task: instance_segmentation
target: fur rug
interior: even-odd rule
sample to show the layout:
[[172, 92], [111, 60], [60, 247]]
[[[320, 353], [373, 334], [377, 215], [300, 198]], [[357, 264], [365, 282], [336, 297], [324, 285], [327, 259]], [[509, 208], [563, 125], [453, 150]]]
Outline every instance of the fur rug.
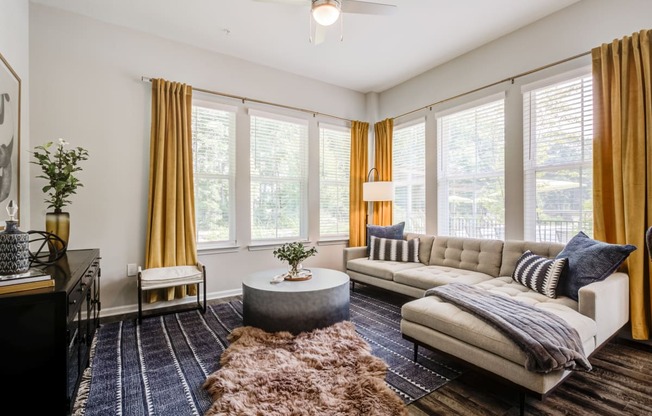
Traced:
[[362, 415], [395, 416], [408, 415], [403, 401], [384, 383], [387, 367], [384, 361], [372, 355], [369, 345], [357, 335], [353, 323], [345, 321], [331, 326], [295, 336], [287, 332], [268, 333], [253, 327], [235, 328], [229, 336], [230, 345], [220, 358], [221, 369], [208, 376], [203, 386], [213, 398], [213, 403], [205, 415], [293, 415]]

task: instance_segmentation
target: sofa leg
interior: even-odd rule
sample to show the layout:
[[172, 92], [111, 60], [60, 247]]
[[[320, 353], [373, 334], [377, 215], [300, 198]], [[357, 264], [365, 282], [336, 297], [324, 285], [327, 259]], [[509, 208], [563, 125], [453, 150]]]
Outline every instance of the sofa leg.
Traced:
[[526, 395], [525, 392], [520, 391], [519, 394], [520, 416], [524, 416], [525, 414], [525, 399]]
[[353, 293], [355, 290], [355, 281], [351, 280], [350, 283], [350, 289]]
[[416, 364], [418, 357], [418, 344], [416, 343], [414, 343], [414, 353], [413, 360]]

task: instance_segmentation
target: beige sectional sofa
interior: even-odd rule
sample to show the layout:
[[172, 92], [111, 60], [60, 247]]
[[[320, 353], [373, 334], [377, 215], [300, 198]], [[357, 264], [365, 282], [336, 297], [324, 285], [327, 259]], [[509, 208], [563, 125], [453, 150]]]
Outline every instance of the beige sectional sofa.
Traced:
[[345, 268], [352, 281], [379, 287], [417, 298], [403, 305], [401, 327], [404, 338], [414, 341], [416, 360], [418, 344], [437, 350], [464, 361], [518, 387], [520, 391], [542, 399], [572, 372], [567, 370], [538, 373], [525, 369], [525, 355], [514, 342], [485, 322], [436, 296], [424, 296], [426, 289], [454, 282], [467, 283], [494, 293], [500, 293], [535, 306], [559, 316], [577, 330], [583, 344], [585, 354], [589, 356], [621, 329], [629, 320], [629, 282], [627, 274], [616, 272], [604, 280], [580, 288], [578, 301], [563, 296], [551, 298], [527, 288], [511, 278], [518, 258], [527, 250], [542, 256], [553, 258], [564, 248], [563, 244], [478, 239], [412, 234], [405, 234], [404, 239], [420, 238], [419, 263], [406, 263], [368, 259], [365, 247], [345, 248]]

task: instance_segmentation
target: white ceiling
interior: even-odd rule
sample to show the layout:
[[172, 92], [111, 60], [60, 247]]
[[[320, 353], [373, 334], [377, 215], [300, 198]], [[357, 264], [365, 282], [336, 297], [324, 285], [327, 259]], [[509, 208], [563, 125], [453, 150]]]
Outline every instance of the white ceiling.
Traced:
[[367, 0], [396, 5], [398, 10], [392, 16], [352, 14], [343, 14], [343, 41], [339, 41], [340, 27], [339, 22], [328, 28], [325, 41], [317, 46], [309, 42], [310, 0], [301, 6], [252, 0], [30, 0], [34, 3], [47, 5], [188, 44], [362, 92], [381, 92], [436, 66], [577, 2], [571, 0]]

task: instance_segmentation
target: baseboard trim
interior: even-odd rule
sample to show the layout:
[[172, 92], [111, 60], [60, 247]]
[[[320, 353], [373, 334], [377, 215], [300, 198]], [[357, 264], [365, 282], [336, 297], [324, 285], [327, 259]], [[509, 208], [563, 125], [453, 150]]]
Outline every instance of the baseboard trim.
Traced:
[[[137, 304], [130, 305], [107, 308], [102, 307], [100, 315], [101, 318], [105, 318], [118, 315], [124, 315], [133, 313], [138, 314], [138, 308]], [[234, 289], [230, 290], [207, 293], [207, 301], [229, 297], [242, 295], [242, 289]], [[189, 296], [183, 299], [179, 299], [165, 302], [165, 307], [175, 306], [179, 305], [195, 303], [197, 302], [196, 296]], [[143, 304], [143, 311], [157, 308], [162, 306], [161, 302], [153, 304]]]

